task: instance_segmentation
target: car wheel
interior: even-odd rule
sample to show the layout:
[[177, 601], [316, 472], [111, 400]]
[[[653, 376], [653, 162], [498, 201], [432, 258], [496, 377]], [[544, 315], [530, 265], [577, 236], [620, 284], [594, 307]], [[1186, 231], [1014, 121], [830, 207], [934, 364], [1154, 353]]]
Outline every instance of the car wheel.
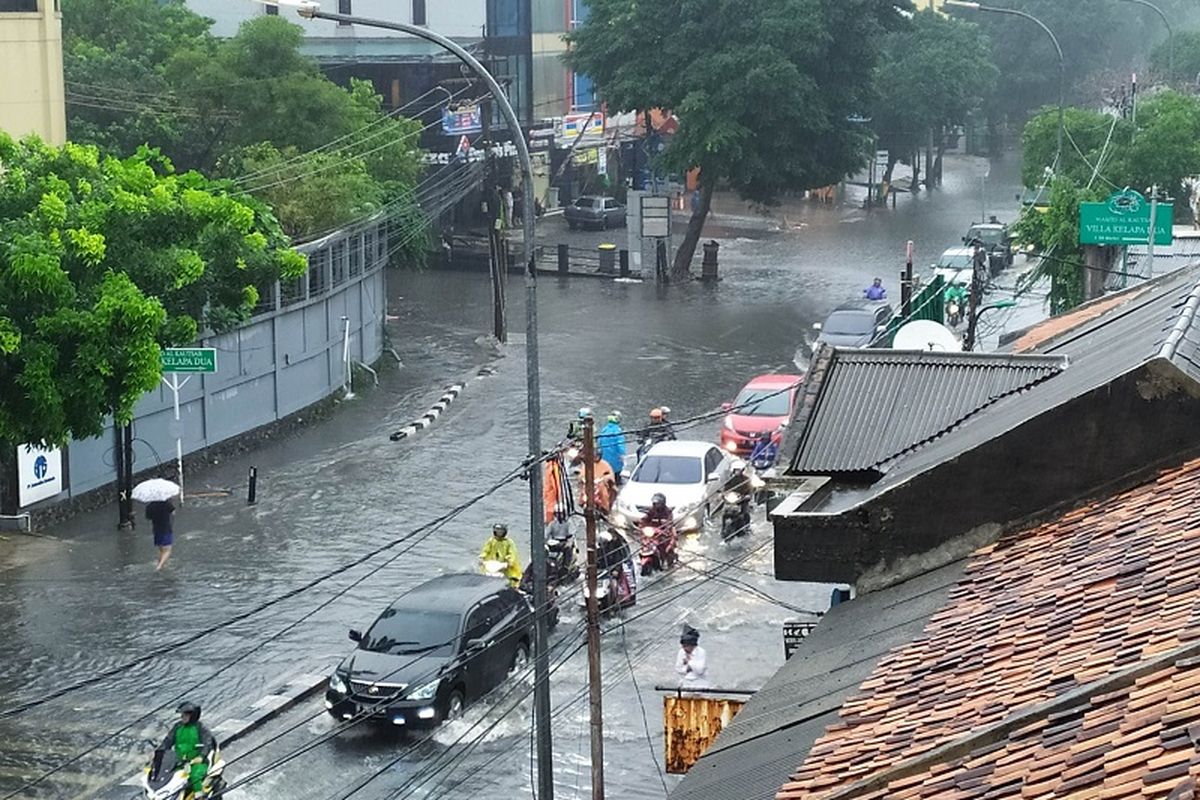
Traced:
[[451, 693], [447, 699], [443, 719], [444, 722], [452, 721], [462, 716], [465, 703], [463, 694], [461, 690], [455, 689]]
[[524, 671], [528, 667], [529, 661], [529, 646], [527, 642], [523, 640], [518, 643], [516, 651], [513, 656], [512, 662], [508, 671], [510, 677]]

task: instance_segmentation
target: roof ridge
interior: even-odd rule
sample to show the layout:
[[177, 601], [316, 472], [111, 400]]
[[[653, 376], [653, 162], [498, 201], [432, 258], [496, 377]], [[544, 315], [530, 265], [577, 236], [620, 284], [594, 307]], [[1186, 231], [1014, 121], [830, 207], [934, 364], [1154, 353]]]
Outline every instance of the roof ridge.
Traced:
[[1158, 351], [1158, 357], [1169, 360], [1173, 360], [1178, 345], [1196, 320], [1197, 310], [1200, 305], [1200, 279], [1193, 286], [1174, 325]]
[[953, 431], [970, 419], [1001, 400], [1032, 388], [1061, 374], [1070, 364], [1069, 356], [1065, 354], [1043, 354], [1048, 357], [1059, 362], [1059, 368], [1055, 371], [1042, 376], [1021, 386], [1015, 387], [989, 398], [989, 399], [941, 430], [910, 445], [886, 459], [874, 463], [872, 467], [879, 469], [882, 465], [899, 459], [930, 442]]

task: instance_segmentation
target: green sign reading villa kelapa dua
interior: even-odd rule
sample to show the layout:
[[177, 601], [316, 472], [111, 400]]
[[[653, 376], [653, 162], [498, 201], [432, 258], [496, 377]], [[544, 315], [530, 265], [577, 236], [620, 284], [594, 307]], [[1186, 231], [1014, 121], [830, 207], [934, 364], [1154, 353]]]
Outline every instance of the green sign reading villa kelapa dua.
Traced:
[[[1105, 202], [1080, 203], [1080, 243], [1096, 245], [1127, 245], [1148, 244], [1151, 212], [1151, 203], [1140, 193], [1128, 189], [1113, 193]], [[1173, 205], [1169, 203], [1158, 203], [1155, 209], [1155, 233], [1154, 244], [1159, 245], [1171, 245], [1173, 240]]]

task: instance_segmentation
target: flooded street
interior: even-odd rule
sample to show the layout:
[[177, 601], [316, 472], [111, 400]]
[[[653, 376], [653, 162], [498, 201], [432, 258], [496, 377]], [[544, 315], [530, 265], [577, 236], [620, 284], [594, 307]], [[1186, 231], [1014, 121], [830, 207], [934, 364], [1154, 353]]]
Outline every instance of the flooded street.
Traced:
[[[524, 294], [518, 277], [508, 287], [511, 346], [501, 358], [475, 342], [490, 326], [490, 294], [484, 274], [391, 272], [388, 333], [402, 366], [386, 355], [378, 387], [365, 387], [323, 423], [196, 475], [176, 520], [176, 550], [167, 572], [155, 575], [148, 526], [117, 533], [109, 514], [81, 516], [29, 544], [47, 553], [0, 572], [0, 797], [75, 798], [128, 775], [172, 717], [169, 711], [138, 719], [181, 693], [203, 702], [209, 720], [286, 674], [326, 671], [351, 648], [346, 629], [365, 626], [400, 591], [440, 572], [470, 570], [493, 521], [508, 521], [524, 561], [529, 557], [526, 483], [512, 480], [435, 531], [421, 527], [504, 479], [525, 456]], [[866, 211], [856, 206], [787, 205], [767, 221], [722, 205], [705, 234], [722, 242], [720, 283], [659, 286], [576, 278], [539, 280], [543, 442], [558, 441], [579, 406], [623, 410], [625, 427], [638, 427], [650, 407], [667, 403], [678, 421], [715, 410], [756, 373], [794, 371], [793, 354], [834, 305], [857, 296], [878, 275], [897, 301], [906, 240], [915, 239], [919, 271], [959, 239], [981, 212], [981, 176], [986, 175], [986, 213], [1015, 219], [1018, 164], [1013, 156], [1003, 163], [952, 157], [941, 191], [900, 198], [897, 209]], [[609, 795], [626, 799], [660, 798], [675, 779], [662, 776], [662, 700], [654, 685], [671, 681], [680, 623], [700, 628], [710, 661], [710, 683], [726, 688], [756, 688], [783, 663], [781, 623], [801, 610], [823, 610], [829, 603], [829, 586], [780, 583], [771, 578], [771, 528], [758, 510], [752, 535], [733, 545], [718, 544], [711, 532], [690, 545], [682, 568], [644, 587], [636, 606], [604, 634], [606, 766]], [[356, 782], [381, 772], [357, 797], [522, 797], [531, 793], [528, 682], [517, 681], [432, 735], [404, 737], [362, 726], [320, 742], [309, 752], [260, 776], [229, 796], [267, 800], [347, 797]], [[572, 603], [554, 636], [552, 688], [557, 798], [588, 797], [587, 703], [580, 614]], [[314, 697], [226, 753], [233, 782], [332, 732], [334, 724]], [[403, 544], [265, 610], [128, 669], [123, 666], [306, 584], [401, 536]], [[422, 415], [449, 383], [467, 387], [432, 426], [398, 443], [387, 435]], [[245, 504], [245, 469], [259, 467], [258, 504]], [[25, 782], [91, 748], [95, 750], [30, 789]], [[719, 421], [707, 421], [680, 436], [716, 441]], [[109, 672], [80, 690], [55, 698], [55, 691]]]

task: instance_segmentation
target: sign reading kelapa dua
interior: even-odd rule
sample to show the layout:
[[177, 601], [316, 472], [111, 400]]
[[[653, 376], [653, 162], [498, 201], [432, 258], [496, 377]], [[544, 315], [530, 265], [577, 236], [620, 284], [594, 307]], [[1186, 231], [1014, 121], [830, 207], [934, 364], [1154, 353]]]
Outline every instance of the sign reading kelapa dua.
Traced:
[[212, 373], [216, 371], [216, 350], [212, 348], [168, 348], [161, 351], [162, 372], [199, 373]]
[[[1113, 193], [1105, 202], [1080, 203], [1080, 243], [1096, 245], [1126, 245], [1149, 244], [1151, 203], [1137, 191], [1127, 189]], [[1158, 203], [1155, 209], [1154, 227], [1155, 231], [1154, 241], [1155, 245], [1171, 245], [1173, 240], [1173, 203]]]

